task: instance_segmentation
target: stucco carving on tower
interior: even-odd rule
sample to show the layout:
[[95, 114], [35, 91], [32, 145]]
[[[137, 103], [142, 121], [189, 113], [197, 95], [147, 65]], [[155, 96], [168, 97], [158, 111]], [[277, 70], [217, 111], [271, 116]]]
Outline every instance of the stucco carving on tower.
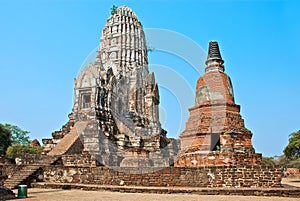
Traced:
[[[175, 140], [166, 138], [166, 131], [162, 129], [159, 119], [159, 95], [158, 86], [155, 81], [154, 73], [150, 73], [148, 69], [148, 59], [144, 32], [142, 26], [135, 13], [126, 6], [121, 6], [114, 14], [110, 16], [103, 30], [97, 56], [95, 62], [87, 65], [80, 73], [77, 79], [75, 79], [75, 100], [70, 120], [75, 127], [82, 121], [86, 122], [86, 127], [82, 132], [78, 134], [84, 146], [84, 150], [98, 157], [98, 160], [105, 165], [120, 165], [127, 166], [126, 162], [131, 161], [125, 157], [132, 152], [148, 154], [141, 154], [141, 158], [147, 157], [146, 161], [154, 166], [158, 165], [169, 166], [169, 156], [165, 150], [163, 155], [160, 149], [167, 147], [170, 142]], [[47, 147], [51, 154], [55, 154], [55, 144], [58, 144], [61, 138], [68, 134], [69, 130], [60, 135], [56, 141]], [[157, 162], [152, 158], [160, 158]], [[167, 159], [163, 159], [166, 154], [168, 155]]]
[[[44, 139], [45, 153], [52, 155], [59, 155], [77, 153], [89, 153], [95, 158], [99, 165], [120, 166], [126, 167], [137, 166], [159, 166], [163, 167], [171, 165], [175, 162], [175, 166], [194, 166], [250, 164], [256, 165], [261, 164], [261, 155], [255, 153], [251, 140], [253, 134], [244, 126], [244, 121], [240, 114], [240, 106], [235, 104], [232, 84], [229, 76], [224, 73], [225, 69], [217, 42], [210, 42], [206, 63], [205, 74], [198, 79], [196, 86], [195, 105], [189, 109], [190, 115], [185, 129], [180, 135], [180, 140], [167, 138], [165, 130], [161, 128], [159, 117], [159, 105], [160, 101], [159, 92], [154, 73], [149, 72], [145, 36], [142, 26], [135, 13], [126, 6], [122, 6], [113, 14], [109, 17], [103, 30], [95, 62], [87, 65], [80, 73], [74, 83], [74, 104], [69, 122], [59, 131], [54, 132], [51, 139]], [[180, 144], [179, 156], [177, 154]]]

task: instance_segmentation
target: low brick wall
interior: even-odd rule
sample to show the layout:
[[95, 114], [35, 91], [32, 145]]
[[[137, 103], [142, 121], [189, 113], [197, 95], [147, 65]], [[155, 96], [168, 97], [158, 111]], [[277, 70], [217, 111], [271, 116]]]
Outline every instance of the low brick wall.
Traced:
[[13, 159], [12, 159], [5, 157], [0, 157], [0, 164], [15, 164], [15, 160]]
[[209, 195], [229, 195], [238, 196], [236, 195], [243, 196], [263, 196], [265, 197], [270, 196], [275, 197], [273, 196], [284, 197], [293, 197], [300, 198], [300, 188], [283, 187], [281, 188], [201, 188], [179, 187], [153, 187], [131, 186], [117, 186], [97, 185], [81, 184], [59, 183], [51, 183], [40, 182], [32, 184], [34, 188], [63, 189], [69, 189], [67, 190], [76, 189], [91, 191], [106, 191], [126, 193], [143, 193], [166, 194], [178, 194], [178, 193], [182, 194]]
[[0, 178], [0, 186], [3, 186], [4, 185], [4, 181], [7, 179], [7, 175], [1, 175]]
[[3, 185], [3, 182], [8, 178], [9, 178], [16, 173], [19, 172], [22, 167], [25, 167], [23, 166], [18, 166], [14, 164], [0, 164], [0, 170], [1, 174], [0, 179], [0, 184]]
[[257, 187], [261, 187], [265, 188], [270, 187], [281, 187], [281, 179], [282, 167], [243, 166], [221, 167], [204, 167], [194, 168], [170, 167], [161, 169], [157, 168], [113, 168], [111, 169], [107, 167], [78, 167], [50, 166], [44, 168], [44, 178], [46, 182], [63, 183], [78, 183], [87, 184], [110, 185], [144, 186], [170, 186], [193, 187], [249, 187], [253, 188]]
[[212, 153], [204, 154], [187, 154], [182, 156], [175, 162], [174, 166], [179, 167], [196, 167], [213, 166], [217, 166], [224, 165], [228, 166], [243, 165], [261, 165], [262, 163], [262, 155], [260, 154], [246, 153], [224, 152], [210, 152]]
[[15, 160], [17, 165], [24, 165], [35, 164], [39, 163], [44, 160], [48, 158], [49, 158], [49, 156], [40, 154], [31, 154], [25, 153], [21, 153], [17, 155]]
[[[0, 186], [2, 186], [4, 184], [5, 180], [10, 178], [15, 175], [19, 175], [19, 174], [22, 169], [23, 168], [27, 166], [25, 165], [7, 164], [0, 164], [0, 171], [2, 175], [0, 177]], [[40, 182], [44, 181], [44, 176], [43, 174], [44, 172], [42, 168], [40, 168], [31, 175], [26, 179], [23, 182], [22, 180], [22, 184], [26, 184], [29, 187], [31, 187], [31, 184], [35, 182]]]
[[72, 166], [87, 167], [96, 166], [96, 161], [91, 155], [87, 154], [74, 154], [72, 155], [63, 155], [62, 158], [62, 164], [65, 166]]
[[284, 174], [285, 177], [292, 178], [300, 178], [300, 170], [297, 168], [287, 168], [287, 169]]

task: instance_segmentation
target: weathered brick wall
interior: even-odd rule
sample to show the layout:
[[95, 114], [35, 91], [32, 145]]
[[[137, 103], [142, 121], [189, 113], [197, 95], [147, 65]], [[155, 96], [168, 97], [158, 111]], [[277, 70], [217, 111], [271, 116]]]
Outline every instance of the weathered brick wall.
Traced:
[[66, 152], [65, 154], [77, 154], [82, 153], [84, 147], [82, 142], [80, 138], [78, 138]]
[[36, 154], [21, 153], [17, 155], [15, 160], [16, 160], [17, 165], [26, 165], [40, 163], [40, 161], [43, 161], [50, 157], [46, 155]]
[[92, 156], [88, 154], [75, 154], [71, 155], [63, 155], [62, 158], [62, 164], [65, 166], [71, 166], [88, 167], [95, 166], [96, 164], [96, 162], [94, 158], [92, 158]]
[[300, 170], [297, 168], [287, 168], [287, 169], [284, 174], [285, 177], [294, 178], [300, 178]]
[[20, 166], [13, 164], [0, 164], [0, 174], [1, 172], [0, 179], [0, 186], [4, 184], [2, 183], [8, 178], [9, 178], [16, 173], [19, 172], [22, 167], [25, 167], [21, 165], [18, 165]]
[[4, 185], [4, 181], [7, 179], [7, 175], [0, 175], [0, 186], [3, 186]]
[[105, 185], [123, 185], [146, 186], [176, 186], [199, 187], [280, 187], [282, 167], [245, 166], [219, 167], [206, 167], [192, 168], [170, 167], [161, 169], [157, 168], [116, 168], [110, 169], [107, 167], [77, 167], [49, 166], [44, 169], [44, 178], [46, 182], [65, 183], [79, 183]]
[[261, 165], [262, 161], [262, 154], [245, 153], [223, 152], [210, 152], [212, 153], [204, 154], [192, 154], [184, 155], [177, 160], [174, 165], [176, 167], [196, 167], [213, 166], [224, 165], [231, 166], [247, 164], [257, 165]]
[[15, 164], [15, 160], [13, 159], [12, 159], [5, 157], [0, 157], [0, 164]]
[[[0, 171], [2, 175], [0, 175], [0, 186], [2, 186], [3, 185], [5, 180], [15, 175], [19, 175], [20, 172], [22, 168], [26, 167], [26, 165], [7, 164], [0, 164]], [[38, 170], [33, 173], [35, 174], [30, 175], [28, 178], [23, 181], [22, 180], [22, 184], [26, 184], [29, 187], [31, 187], [31, 183], [38, 182], [42, 182], [44, 179], [43, 170], [44, 169], [40, 168]]]

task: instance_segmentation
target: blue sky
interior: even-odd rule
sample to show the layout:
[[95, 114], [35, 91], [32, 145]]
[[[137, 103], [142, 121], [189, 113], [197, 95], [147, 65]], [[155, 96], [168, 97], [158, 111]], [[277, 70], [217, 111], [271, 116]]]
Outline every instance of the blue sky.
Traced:
[[[241, 113], [247, 126], [253, 133], [253, 143], [256, 151], [268, 156], [280, 155], [287, 142], [289, 133], [300, 129], [300, 109], [299, 104], [300, 94], [299, 79], [300, 67], [298, 60], [300, 53], [300, 18], [298, 1], [250, 1], [192, 0], [188, 1], [180, 0], [145, 0], [141, 1], [133, 0], [125, 0], [127, 5], [134, 10], [145, 28], [157, 28], [170, 30], [182, 34], [196, 42], [201, 47], [206, 50], [210, 40], [215, 40], [219, 42], [227, 74], [232, 78], [236, 103], [241, 105]], [[0, 122], [15, 124], [31, 132], [31, 138], [41, 139], [50, 137], [52, 131], [59, 130], [67, 120], [67, 115], [71, 112], [73, 101], [73, 83], [79, 72], [83, 61], [94, 48], [98, 46], [102, 30], [110, 13], [110, 9], [114, 4], [119, 6], [124, 5], [125, 1], [95, 0], [41, 0], [0, 0], [0, 88], [1, 92], [0, 107]], [[191, 65], [177, 56], [155, 51], [149, 54], [149, 63], [170, 67], [181, 74], [187, 81], [189, 86], [194, 90], [198, 75], [191, 70]], [[179, 121], [174, 116], [182, 115], [176, 106], [176, 100], [168, 90], [161, 88], [161, 104], [164, 111], [165, 127], [173, 137], [178, 135], [176, 128]], [[187, 100], [192, 106], [194, 100]]]

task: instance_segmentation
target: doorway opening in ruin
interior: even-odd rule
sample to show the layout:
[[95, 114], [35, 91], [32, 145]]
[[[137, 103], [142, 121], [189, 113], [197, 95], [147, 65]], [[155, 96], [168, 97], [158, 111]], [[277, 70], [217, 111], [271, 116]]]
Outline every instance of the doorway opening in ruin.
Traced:
[[211, 134], [211, 151], [220, 151], [220, 134]]
[[82, 104], [83, 102], [82, 108], [89, 108], [91, 105], [91, 95], [89, 94], [83, 94], [82, 97]]

